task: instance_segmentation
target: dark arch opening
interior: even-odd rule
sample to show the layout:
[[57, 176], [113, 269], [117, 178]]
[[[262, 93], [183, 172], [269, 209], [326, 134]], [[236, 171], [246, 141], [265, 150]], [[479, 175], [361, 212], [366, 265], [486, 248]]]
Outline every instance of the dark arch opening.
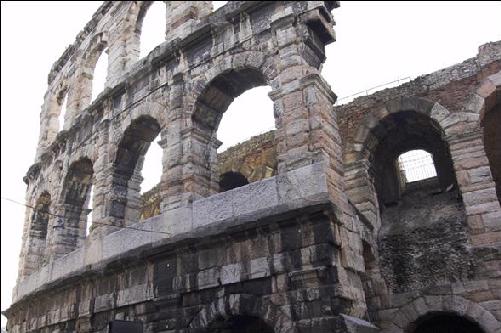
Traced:
[[416, 321], [409, 331], [411, 333], [485, 333], [479, 325], [479, 324], [461, 316], [459, 316], [453, 313], [443, 312], [434, 312], [424, 315]]
[[484, 146], [490, 165], [490, 170], [496, 185], [496, 192], [498, 200], [501, 205], [501, 132], [500, 128], [501, 124], [501, 103], [498, 103], [490, 110], [485, 114], [484, 121]]
[[140, 198], [142, 177], [141, 172], [145, 155], [154, 139], [159, 135], [161, 129], [159, 123], [153, 118], [149, 116], [142, 116], [132, 122], [126, 130], [119, 144], [116, 157], [114, 164], [114, 171], [112, 187], [114, 197], [111, 208], [111, 215], [120, 218], [125, 218], [128, 210], [128, 218], [132, 220], [138, 220], [140, 215], [141, 202]]
[[424, 150], [432, 155], [437, 177], [433, 179], [438, 182], [437, 186], [444, 190], [457, 183], [447, 143], [442, 138], [442, 134], [438, 124], [429, 117], [414, 111], [404, 111], [389, 115], [385, 118], [373, 129], [371, 138], [372, 142], [368, 142], [367, 145], [376, 147], [370, 157], [378, 200], [380, 205], [380, 209], [397, 203], [406, 189], [406, 183], [401, 177], [397, 158], [402, 154], [414, 150]]
[[[467, 248], [467, 232], [465, 208], [459, 197], [459, 193], [448, 145], [444, 139], [442, 130], [434, 120], [425, 114], [413, 111], [403, 111], [388, 115], [374, 128], [367, 144], [370, 152], [371, 171], [376, 191], [376, 197], [381, 213], [381, 225], [378, 235], [378, 256], [382, 275], [389, 289], [395, 294], [423, 289], [444, 281], [455, 282], [458, 276], [468, 276], [471, 272], [471, 257]], [[417, 181], [407, 183], [400, 173], [397, 158], [403, 153], [417, 149], [424, 150], [432, 155], [437, 176]]]
[[222, 192], [223, 192], [249, 184], [249, 182], [245, 176], [238, 172], [229, 171], [221, 175], [219, 183], [221, 193]]
[[227, 319], [219, 318], [210, 324], [207, 332], [214, 333], [272, 333], [275, 331], [270, 326], [261, 319], [257, 317], [249, 316], [235, 316]]
[[80, 240], [85, 238], [86, 234], [87, 215], [89, 211], [85, 209], [86, 205], [89, 201], [93, 178], [93, 165], [90, 159], [85, 158], [73, 163], [70, 167], [64, 183], [64, 193], [63, 197], [64, 207], [64, 228], [65, 230], [63, 242], [65, 246], [64, 254], [73, 251], [78, 245]]

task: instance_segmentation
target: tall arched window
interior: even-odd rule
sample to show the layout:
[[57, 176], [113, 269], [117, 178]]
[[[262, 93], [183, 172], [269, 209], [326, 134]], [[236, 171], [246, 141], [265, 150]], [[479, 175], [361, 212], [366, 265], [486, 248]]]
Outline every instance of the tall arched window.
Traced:
[[91, 193], [93, 178], [93, 165], [90, 159], [84, 158], [73, 163], [70, 167], [63, 183], [63, 194], [62, 194], [64, 210], [62, 224], [57, 226], [62, 228], [59, 240], [59, 245], [58, 254], [63, 254], [68, 253], [76, 249], [86, 237], [87, 223], [87, 216], [89, 212], [87, 207], [92, 207], [90, 191]]
[[166, 4], [162, 1], [155, 1], [146, 9], [144, 16], [140, 17], [136, 30], [138, 35], [140, 35], [140, 40], [139, 45], [140, 49], [139, 58], [142, 58], [146, 56], [157, 46], [164, 42], [166, 38]]
[[[160, 125], [156, 120], [148, 116], [142, 116], [132, 122], [126, 130], [119, 144], [114, 164], [113, 185], [112, 184], [113, 197], [111, 209], [112, 216], [125, 220], [125, 223], [131, 224], [136, 222], [140, 219], [142, 206], [144, 205], [141, 198], [141, 190], [143, 179], [143, 166], [146, 154], [154, 140], [160, 134]], [[149, 182], [148, 187], [160, 181], [149, 176]], [[157, 158], [152, 158], [153, 161], [161, 160], [158, 155]], [[156, 173], [158, 173], [158, 166], [152, 169], [157, 169]], [[144, 171], [151, 172], [151, 168]]]
[[424, 112], [410, 111], [399, 111], [386, 116], [372, 130], [366, 142], [371, 167], [369, 172], [375, 184], [377, 201], [380, 207], [381, 225], [378, 232], [378, 247], [381, 272], [389, 289], [395, 294], [423, 289], [445, 281], [455, 282], [456, 277], [468, 275], [471, 264], [471, 257], [467, 246], [468, 242], [465, 207], [458, 198], [458, 188], [447, 141], [439, 124]]
[[[273, 104], [267, 95], [269, 88], [253, 88], [267, 85], [265, 78], [257, 69], [245, 68], [245, 69], [227, 71], [213, 79], [207, 86], [197, 100], [192, 120], [197, 131], [202, 132], [201, 136], [197, 136], [197, 140], [201, 140], [199, 143], [207, 153], [196, 157], [200, 159], [193, 162], [200, 164], [200, 171], [210, 166], [206, 173], [199, 175], [197, 185], [202, 193], [206, 195], [219, 191], [219, 185], [220, 177], [218, 173], [217, 158], [217, 149], [222, 139], [224, 147], [228, 147], [229, 143], [235, 144], [239, 141], [247, 139], [252, 135], [259, 134], [275, 126]], [[226, 115], [227, 110], [232, 110], [228, 117], [228, 122], [222, 122], [223, 114]], [[228, 138], [233, 136], [237, 138], [232, 141]]]
[[104, 90], [106, 82], [108, 70], [108, 49], [104, 49], [98, 59], [93, 72], [92, 79], [92, 96], [91, 101], [94, 101], [100, 93]]

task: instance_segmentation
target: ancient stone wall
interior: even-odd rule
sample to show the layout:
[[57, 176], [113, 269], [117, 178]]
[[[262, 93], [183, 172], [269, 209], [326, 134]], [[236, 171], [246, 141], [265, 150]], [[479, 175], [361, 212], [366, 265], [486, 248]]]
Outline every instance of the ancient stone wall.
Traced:
[[[107, 332], [112, 321], [137, 322], [144, 332], [229, 332], [257, 330], [267, 332], [418, 332], [450, 322], [484, 333], [501, 333], [501, 210], [499, 200], [499, 144], [497, 138], [501, 84], [501, 42], [482, 45], [477, 56], [457, 65], [334, 108], [335, 96], [320, 74], [326, 45], [334, 41], [332, 10], [339, 4], [330, 1], [230, 2], [213, 13], [210, 1], [167, 2], [166, 40], [143, 59], [138, 59], [142, 20], [152, 2], [105, 2], [50, 71], [41, 117], [40, 139], [35, 161], [26, 175], [28, 209], [26, 214], [18, 280], [11, 308], [6, 311], [10, 332]], [[277, 129], [239, 145], [218, 156], [217, 126], [233, 99], [250, 88], [270, 85]], [[408, 184], [395, 166], [400, 153], [420, 148], [432, 153], [438, 177]], [[141, 171], [145, 153], [158, 135], [163, 152], [161, 183], [141, 197]], [[107, 87], [93, 102], [90, 95], [94, 68], [101, 52], [109, 52]], [[94, 192], [91, 233], [86, 235], [88, 208], [91, 188]], [[56, 128], [65, 95], [69, 101], [63, 129]]]
[[[35, 162], [26, 175], [28, 205], [50, 201], [49, 218], [26, 218], [18, 281], [11, 309], [7, 311], [10, 331], [64, 331], [105, 332], [108, 319], [144, 320], [142, 326], [147, 333], [172, 329], [193, 332], [231, 325], [242, 320], [284, 332], [294, 328], [315, 332], [324, 327], [371, 326], [361, 320], [367, 312], [359, 273], [363, 271], [361, 239], [358, 234], [360, 222], [343, 192], [341, 141], [332, 109], [336, 97], [319, 73], [325, 58], [325, 46], [335, 40], [332, 12], [337, 2], [231, 2], [213, 13], [210, 2], [167, 2], [166, 40], [143, 59], [137, 59], [142, 20], [151, 2], [105, 2], [49, 73], [49, 85], [41, 115], [41, 133]], [[219, 194], [217, 125], [230, 103], [244, 91], [260, 85], [270, 85], [276, 123], [273, 164], [248, 175], [256, 182]], [[148, 147], [158, 134], [163, 152], [163, 171], [158, 193], [160, 214], [141, 221], [141, 167]], [[94, 67], [102, 51], [109, 55], [106, 89], [92, 102], [91, 91]], [[62, 131], [55, 124], [66, 95], [69, 104]], [[324, 228], [322, 235], [284, 226], [302, 224]], [[89, 197], [93, 189], [91, 234], [86, 234]], [[246, 231], [238, 236], [245, 248], [227, 238], [241, 229]], [[194, 248], [213, 237], [219, 241], [205, 249]], [[277, 233], [260, 232], [261, 225], [266, 228], [286, 229]], [[328, 294], [310, 289], [314, 286], [332, 289]], [[36, 229], [47, 226], [45, 241]], [[249, 157], [268, 160], [268, 145], [260, 157]], [[182, 259], [179, 251], [195, 255]], [[288, 293], [298, 289], [298, 296], [292, 298]], [[256, 237], [265, 244], [251, 245]], [[130, 306], [144, 307], [137, 314]], [[220, 248], [223, 243], [236, 248]], [[263, 175], [275, 175], [259, 181]], [[141, 316], [149, 310], [152, 316]]]
[[[366, 240], [364, 252], [367, 274], [364, 282], [368, 307], [373, 319], [385, 332], [412, 332], [427, 312], [456, 313], [479, 321], [478, 311], [490, 319], [482, 326], [484, 331], [497, 331], [501, 317], [500, 271], [501, 253], [501, 214], [495, 181], [499, 168], [495, 163], [499, 144], [492, 144], [499, 130], [499, 123], [485, 121], [495, 118], [501, 83], [501, 42], [482, 45], [477, 56], [462, 63], [416, 79], [401, 86], [384, 90], [336, 108], [343, 143], [346, 189], [349, 199], [375, 229]], [[398, 155], [414, 149], [422, 149], [432, 154], [438, 177], [405, 184], [396, 166]]]

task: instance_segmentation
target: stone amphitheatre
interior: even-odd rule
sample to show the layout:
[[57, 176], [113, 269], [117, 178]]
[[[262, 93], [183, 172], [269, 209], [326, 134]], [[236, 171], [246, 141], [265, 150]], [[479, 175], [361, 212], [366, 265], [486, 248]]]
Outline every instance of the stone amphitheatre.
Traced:
[[[480, 46], [477, 56], [461, 63], [335, 107], [336, 96], [321, 75], [326, 45], [335, 41], [333, 14], [337, 1], [231, 1], [214, 12], [211, 1], [167, 2], [167, 39], [144, 58], [138, 59], [142, 21], [152, 1], [104, 2], [73, 43], [52, 66], [40, 116], [40, 134], [35, 163], [26, 171], [27, 205], [17, 285], [13, 293], [13, 304], [6, 311], [8, 332], [267, 332], [501, 333], [501, 41]], [[218, 155], [217, 129], [221, 119], [234, 98], [257, 86], [269, 86], [277, 130], [257, 136]], [[409, 181], [399, 168], [398, 157], [405, 152], [421, 149], [431, 154], [437, 175], [420, 181]], [[152, 190], [141, 195], [142, 169], [145, 153], [158, 135], [163, 153], [161, 182]], [[110, 59], [105, 90], [91, 102], [92, 79], [97, 60], [105, 49]], [[87, 236], [87, 213], [92, 186], [92, 229]], [[68, 103], [62, 130], [57, 127], [64, 98]]]

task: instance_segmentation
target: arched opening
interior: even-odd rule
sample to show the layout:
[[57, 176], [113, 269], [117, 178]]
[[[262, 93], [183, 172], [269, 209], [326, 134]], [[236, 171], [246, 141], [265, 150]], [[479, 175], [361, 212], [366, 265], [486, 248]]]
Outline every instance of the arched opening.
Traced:
[[[144, 205], [141, 196], [141, 184], [143, 180], [142, 173], [145, 156], [152, 142], [160, 133], [160, 126], [156, 120], [148, 116], [142, 116], [132, 122], [126, 130], [119, 144], [115, 161], [114, 162], [114, 171], [112, 188], [113, 194], [113, 198], [111, 210], [111, 215], [133, 223], [138, 221], [141, 215], [141, 210]], [[156, 182], [150, 180], [149, 187]]]
[[[412, 187], [426, 186], [444, 191], [456, 186], [456, 180], [448, 145], [443, 139], [439, 125], [429, 117], [415, 111], [404, 111], [389, 115], [385, 118], [373, 129], [366, 145], [375, 148], [370, 149], [371, 170], [374, 180], [380, 209], [397, 204], [411, 186], [407, 186], [408, 182], [401, 175], [399, 161], [400, 156], [406, 157], [405, 153], [411, 152], [409, 166], [415, 162], [414, 158], [420, 155], [425, 158], [421, 161], [417, 160], [418, 164], [424, 164], [427, 171], [431, 169], [429, 157], [432, 157], [433, 165], [437, 175], [431, 182], [423, 182]], [[415, 151], [419, 151], [417, 156]], [[425, 180], [430, 177], [420, 179]], [[434, 173], [430, 171], [430, 175]]]
[[240, 173], [231, 171], [223, 174], [220, 179], [219, 184], [221, 193], [222, 192], [223, 192], [249, 184], [247, 178]]
[[247, 316], [234, 316], [227, 319], [222, 318], [222, 317], [214, 321], [210, 324], [208, 328], [208, 332], [213, 333], [268, 333], [272, 333], [274, 332], [273, 328], [268, 325], [261, 319], [257, 317]]
[[92, 76], [91, 91], [92, 91], [91, 98], [91, 102], [95, 100], [100, 93], [104, 90], [106, 82], [108, 69], [108, 49], [104, 49], [100, 55], [96, 63]]
[[[275, 127], [273, 104], [267, 95], [271, 88], [265, 87], [255, 88], [267, 84], [264, 76], [256, 69], [247, 68], [239, 70], [231, 70], [213, 79], [201, 94], [196, 103], [193, 117], [194, 129], [201, 134], [197, 135], [202, 151], [208, 152], [201, 155], [197, 163], [207, 172], [200, 175], [200, 185], [205, 188], [203, 195], [207, 195], [219, 191], [220, 172], [237, 171], [246, 177], [249, 182], [260, 180], [276, 173], [276, 154], [273, 142], [274, 134], [265, 142], [256, 136]], [[255, 142], [254, 149], [241, 145], [231, 148], [231, 153], [225, 157], [224, 165], [218, 165], [218, 157], [217, 152], [219, 147], [227, 148], [230, 144], [234, 144], [251, 137]], [[221, 121], [225, 113], [225, 120]]]
[[140, 13], [136, 28], [136, 33], [139, 37], [139, 57], [142, 58], [146, 56], [158, 45], [165, 41], [166, 37], [166, 4], [162, 1], [155, 1], [148, 7], [144, 7]]
[[[371, 132], [365, 145], [369, 151], [370, 173], [375, 185], [377, 201], [381, 212], [381, 227], [378, 234], [378, 256], [382, 274], [387, 286], [394, 293], [407, 292], [424, 288], [440, 283], [451, 283], [462, 277], [466, 278], [471, 272], [472, 267], [471, 256], [467, 248], [467, 233], [465, 209], [460, 198], [448, 145], [440, 127], [432, 118], [420, 112], [410, 111], [402, 111], [385, 116]], [[399, 164], [399, 158], [403, 153], [412, 152], [411, 161], [417, 150], [427, 159], [426, 165], [434, 164], [437, 176], [408, 181], [403, 177]]]
[[58, 93], [57, 100], [57, 105], [59, 110], [58, 121], [58, 127], [59, 131], [63, 130], [64, 128], [64, 123], [67, 110], [67, 106], [68, 94], [66, 90], [62, 90], [59, 95]]
[[51, 195], [47, 192], [43, 192], [39, 197], [35, 204], [31, 217], [31, 221], [29, 233], [30, 244], [29, 248], [35, 252], [31, 255], [35, 255], [34, 262], [35, 267], [41, 267], [45, 262], [45, 251], [47, 244], [47, 236], [51, 205]]
[[93, 179], [93, 166], [90, 159], [84, 158], [73, 163], [70, 167], [67, 175], [64, 181], [63, 190], [63, 197], [64, 211], [62, 225], [64, 232], [62, 236], [63, 253], [68, 253], [77, 248], [80, 244], [81, 240], [85, 239], [87, 227], [87, 216], [89, 212], [87, 207], [92, 204], [90, 198]]
[[501, 204], [501, 131], [500, 127], [501, 121], [501, 103], [497, 103], [494, 107], [485, 114], [483, 123], [484, 125], [484, 143], [485, 151], [489, 161], [491, 173], [496, 185], [496, 192], [498, 200]]
[[446, 312], [432, 312], [421, 317], [414, 323], [413, 323], [408, 331], [410, 333], [484, 333], [483, 329], [479, 325], [479, 324], [464, 317], [456, 315], [457, 314]]

